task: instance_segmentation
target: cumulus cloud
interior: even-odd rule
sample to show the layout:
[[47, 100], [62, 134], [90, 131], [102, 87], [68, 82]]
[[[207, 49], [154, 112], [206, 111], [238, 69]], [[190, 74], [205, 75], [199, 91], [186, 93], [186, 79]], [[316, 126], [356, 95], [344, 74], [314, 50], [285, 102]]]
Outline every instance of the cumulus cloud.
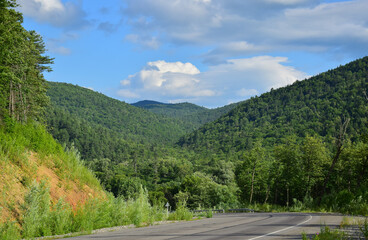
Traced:
[[158, 61], [150, 62], [140, 71], [121, 81], [121, 88], [118, 93], [124, 100], [145, 99], [150, 99], [168, 102], [175, 102], [188, 101], [210, 107], [214, 107], [227, 104], [229, 102], [234, 102], [244, 100], [252, 96], [268, 91], [272, 88], [278, 88], [293, 83], [295, 80], [307, 78], [307, 74], [287, 65], [289, 59], [282, 57], [261, 56], [250, 58], [228, 60], [224, 63], [212, 66], [206, 72], [200, 72], [197, 67], [190, 63]]
[[25, 16], [32, 18], [41, 23], [48, 23], [56, 27], [68, 29], [79, 29], [88, 25], [89, 24], [85, 17], [86, 15], [79, 4], [76, 4], [71, 1], [64, 3], [60, 0], [18, 0], [19, 4], [21, 5], [20, 9]]
[[333, 53], [337, 52], [348, 53], [358, 57], [368, 50], [368, 23], [366, 15], [368, 11], [368, 4], [366, 0], [358, 0], [324, 3], [319, 0], [263, 0], [255, 1], [233, 0], [178, 0], [174, 1], [158, 0], [124, 0], [126, 7], [124, 11], [126, 22], [132, 26], [133, 34], [127, 38], [138, 44], [144, 44], [150, 36], [155, 36], [155, 46], [159, 46], [158, 40], [168, 41], [176, 45], [189, 44], [204, 46], [212, 46], [212, 50], [203, 56], [206, 62], [219, 64], [229, 58], [240, 56], [250, 56], [256, 54], [264, 54], [265, 50], [270, 51], [301, 51]]
[[205, 88], [202, 84], [198, 77], [200, 72], [192, 63], [172, 62], [168, 62], [160, 60], [161, 61], [150, 62], [139, 72], [128, 77], [128, 78], [121, 81], [121, 85], [122, 89], [119, 90], [118, 95], [123, 97], [132, 98], [136, 98], [139, 96], [151, 97], [151, 99], [157, 99], [157, 97], [164, 96], [171, 98], [173, 97], [177, 98], [186, 97], [197, 97], [210, 96], [215, 95], [213, 91]]

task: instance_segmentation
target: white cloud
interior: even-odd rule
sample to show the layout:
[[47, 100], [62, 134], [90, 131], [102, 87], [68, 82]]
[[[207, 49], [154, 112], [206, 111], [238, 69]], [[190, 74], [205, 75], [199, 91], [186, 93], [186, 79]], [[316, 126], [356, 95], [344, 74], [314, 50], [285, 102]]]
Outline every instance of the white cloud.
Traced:
[[[121, 81], [122, 88], [119, 93], [119, 95], [133, 99], [132, 90], [134, 90], [136, 94], [134, 98], [140, 95], [147, 97], [151, 97], [155, 99], [161, 96], [174, 97], [197, 97], [210, 96], [215, 95], [213, 91], [205, 88], [197, 77], [201, 73], [192, 63], [172, 62], [161, 61], [150, 62], [139, 72], [128, 77], [128, 78]], [[128, 86], [128, 82], [131, 86]]]
[[[124, 12], [127, 23], [131, 25], [136, 44], [143, 43], [151, 36], [155, 36], [156, 41], [168, 41], [176, 45], [187, 44], [206, 46], [211, 46], [211, 50], [206, 55], [202, 55], [208, 63], [212, 62], [217, 64], [223, 62], [228, 58], [243, 57], [273, 51], [293, 51], [324, 52], [332, 54], [336, 52], [359, 57], [368, 51], [368, 23], [367, 19], [368, 5], [368, 0], [358, 0], [324, 3], [320, 0], [261, 0], [255, 1], [233, 0], [214, 0], [210, 1], [186, 0], [167, 1], [163, 0], [124, 0], [126, 7]], [[156, 42], [155, 47], [161, 44]]]
[[259, 56], [259, 57], [240, 59], [232, 59], [223, 64], [212, 66], [209, 69], [202, 77], [202, 78], [215, 84], [219, 89], [223, 89], [223, 94], [227, 94], [230, 95], [235, 93], [239, 93], [240, 88], [257, 90], [255, 91], [262, 93], [269, 91], [272, 88], [277, 88], [291, 84], [298, 79], [303, 79], [308, 76], [304, 73], [290, 66], [283, 65], [289, 60], [287, 58], [283, 57]]
[[124, 79], [126, 80], [122, 80], [121, 83], [122, 86], [127, 86], [131, 84], [130, 80]]
[[54, 26], [69, 29], [77, 29], [88, 25], [88, 22], [85, 18], [85, 14], [80, 5], [78, 5], [70, 1], [65, 3], [60, 0], [19, 0], [20, 8], [21, 12], [26, 16], [34, 19], [39, 22], [44, 23], [48, 23]]
[[[272, 88], [277, 88], [291, 84], [298, 79], [302, 80], [307, 77], [307, 74], [287, 65], [288, 59], [284, 57], [261, 56], [252, 58], [238, 59], [231, 59], [222, 64], [211, 66], [206, 72], [200, 72], [197, 67], [190, 63], [157, 61], [148, 63], [140, 72], [130, 76], [121, 82], [121, 89], [119, 95], [126, 98], [131, 99], [141, 98], [169, 102], [174, 102], [187, 101], [210, 107], [215, 107], [232, 102], [244, 100], [252, 96], [260, 94], [268, 91]], [[124, 85], [125, 81], [130, 81], [130, 86]]]

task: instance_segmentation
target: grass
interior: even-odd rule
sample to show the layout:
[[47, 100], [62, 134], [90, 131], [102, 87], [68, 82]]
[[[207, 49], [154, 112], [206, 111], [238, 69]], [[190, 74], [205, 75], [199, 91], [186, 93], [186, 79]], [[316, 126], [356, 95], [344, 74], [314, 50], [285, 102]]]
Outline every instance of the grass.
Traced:
[[176, 211], [168, 215], [167, 210], [162, 207], [150, 205], [147, 191], [141, 188], [139, 195], [136, 199], [125, 200], [108, 195], [107, 199], [91, 199], [84, 205], [79, 208], [75, 211], [66, 203], [61, 199], [54, 205], [51, 204], [49, 190], [45, 181], [39, 184], [35, 182], [30, 189], [25, 199], [24, 207], [24, 214], [21, 220], [17, 222], [8, 222], [0, 225], [0, 239], [32, 239], [36, 237], [59, 235], [75, 232], [91, 233], [92, 230], [117, 226], [130, 225], [132, 224], [138, 227], [150, 225], [157, 221], [170, 220], [191, 220], [193, 216], [190, 211], [186, 208], [185, 203], [179, 203]]
[[310, 237], [309, 239], [305, 233], [302, 234], [302, 240], [310, 240], [308, 239], [317, 240], [346, 240], [353, 239], [368, 240], [368, 218], [366, 218], [357, 222], [357, 221], [350, 217], [344, 217], [339, 229], [332, 230], [327, 226], [321, 227], [321, 232]]

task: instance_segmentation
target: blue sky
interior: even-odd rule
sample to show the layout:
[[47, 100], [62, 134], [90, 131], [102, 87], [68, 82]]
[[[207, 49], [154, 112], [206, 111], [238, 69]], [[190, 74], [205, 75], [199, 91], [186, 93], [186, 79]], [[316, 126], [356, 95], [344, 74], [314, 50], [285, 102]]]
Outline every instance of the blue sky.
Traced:
[[43, 36], [50, 56], [55, 58], [54, 71], [45, 75], [48, 81], [66, 82], [89, 88], [126, 102], [131, 103], [145, 99], [175, 103], [185, 101], [212, 108], [247, 99], [276, 88], [281, 87], [331, 69], [367, 55], [368, 49], [368, 0], [339, 1], [305, 0], [112, 0], [105, 1], [95, 0], [17, 0], [22, 5], [19, 9], [24, 15], [24, 26], [30, 30], [35, 30]]

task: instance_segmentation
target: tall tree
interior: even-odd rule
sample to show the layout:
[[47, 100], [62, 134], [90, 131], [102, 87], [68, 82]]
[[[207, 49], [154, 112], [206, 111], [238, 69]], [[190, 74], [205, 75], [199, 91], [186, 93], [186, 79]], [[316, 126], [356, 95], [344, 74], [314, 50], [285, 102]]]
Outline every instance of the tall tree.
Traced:
[[51, 71], [49, 64], [53, 63], [52, 59], [43, 55], [45, 52], [45, 46], [40, 35], [33, 31], [28, 31], [22, 27], [23, 19], [22, 14], [18, 12], [13, 8], [17, 6], [15, 0], [1, 0], [0, 5], [0, 90], [1, 94], [0, 105], [0, 117], [9, 116], [19, 121], [27, 121], [29, 117], [34, 118], [39, 118], [41, 111], [47, 102], [46, 89], [46, 82], [41, 72], [47, 71]]
[[305, 189], [305, 196], [310, 198], [312, 189], [315, 184], [323, 178], [323, 167], [326, 163], [328, 158], [328, 153], [326, 148], [323, 143], [319, 138], [315, 137], [307, 136], [304, 140], [301, 150], [302, 150], [303, 172], [304, 170], [306, 184]]

